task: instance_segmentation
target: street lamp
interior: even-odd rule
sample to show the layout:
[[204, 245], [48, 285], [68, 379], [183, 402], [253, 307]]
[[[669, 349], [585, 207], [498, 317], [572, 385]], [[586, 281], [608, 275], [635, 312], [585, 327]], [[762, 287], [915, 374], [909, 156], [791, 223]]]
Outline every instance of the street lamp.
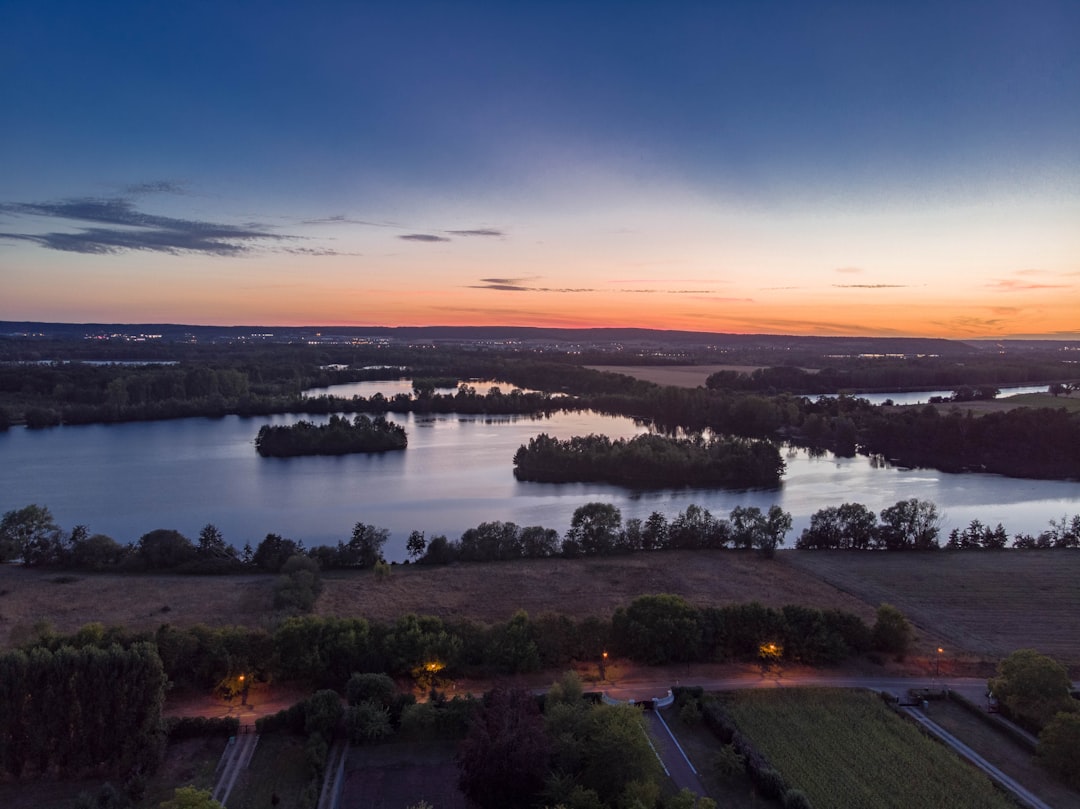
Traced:
[[242, 699], [241, 705], [244, 706], [247, 704], [247, 687], [245, 684], [245, 674], [240, 674], [238, 678], [239, 685], [241, 689], [241, 693]]
[[937, 656], [935, 659], [935, 679], [939, 677], [940, 671], [940, 664], [941, 656], [943, 653], [943, 648], [938, 646], [937, 651]]
[[606, 665], [608, 657], [608, 652], [603, 650], [601, 657], [599, 669], [600, 677], [601, 681], [606, 680]]

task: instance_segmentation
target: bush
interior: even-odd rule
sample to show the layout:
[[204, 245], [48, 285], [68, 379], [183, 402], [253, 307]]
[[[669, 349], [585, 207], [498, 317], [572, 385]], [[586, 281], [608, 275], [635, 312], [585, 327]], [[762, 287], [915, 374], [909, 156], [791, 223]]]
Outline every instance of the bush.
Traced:
[[346, 685], [346, 697], [349, 705], [354, 706], [366, 701], [372, 701], [384, 706], [389, 706], [397, 694], [397, 688], [394, 682], [388, 675], [381, 673], [353, 673]]
[[729, 779], [745, 773], [745, 758], [735, 750], [734, 745], [726, 744], [716, 751], [713, 757], [712, 764], [713, 770], [720, 779]]
[[1040, 735], [1037, 753], [1042, 764], [1071, 787], [1080, 789], [1080, 731], [1080, 712], [1059, 712], [1045, 727]]
[[345, 712], [345, 720], [346, 730], [350, 744], [360, 744], [374, 742], [391, 735], [393, 731], [390, 714], [387, 707], [375, 701], [367, 700], [347, 708]]
[[239, 732], [240, 722], [237, 717], [173, 717], [166, 720], [165, 729], [169, 741], [177, 741], [185, 739], [201, 737], [232, 736]]
[[886, 653], [892, 654], [898, 659], [903, 659], [909, 649], [913, 633], [910, 624], [900, 611], [891, 605], [882, 603], [877, 610], [876, 621], [872, 631], [872, 645], [875, 650]]
[[784, 809], [812, 809], [812, 805], [806, 795], [801, 791], [797, 789], [789, 789], [785, 794], [783, 800], [783, 805]]
[[787, 785], [779, 772], [770, 767], [767, 767], [751, 773], [751, 774], [762, 796], [768, 799], [781, 799], [788, 791]]

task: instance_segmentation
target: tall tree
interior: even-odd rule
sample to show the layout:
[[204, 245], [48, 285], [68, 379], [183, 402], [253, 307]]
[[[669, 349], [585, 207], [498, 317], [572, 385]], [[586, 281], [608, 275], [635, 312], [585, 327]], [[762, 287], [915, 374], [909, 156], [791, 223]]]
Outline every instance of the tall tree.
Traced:
[[1016, 650], [998, 664], [997, 676], [988, 680], [988, 688], [993, 694], [1015, 717], [1031, 727], [1042, 727], [1060, 710], [1075, 710], [1075, 701], [1070, 698], [1071, 683], [1066, 668], [1054, 659], [1033, 649]]
[[0, 562], [19, 557], [28, 565], [46, 565], [58, 562], [62, 553], [62, 533], [47, 507], [32, 504], [19, 509], [6, 512], [0, 520]]
[[535, 698], [526, 690], [497, 687], [486, 695], [460, 748], [458, 758], [461, 790], [485, 809], [499, 809], [531, 806], [534, 798], [543, 787], [551, 748]]

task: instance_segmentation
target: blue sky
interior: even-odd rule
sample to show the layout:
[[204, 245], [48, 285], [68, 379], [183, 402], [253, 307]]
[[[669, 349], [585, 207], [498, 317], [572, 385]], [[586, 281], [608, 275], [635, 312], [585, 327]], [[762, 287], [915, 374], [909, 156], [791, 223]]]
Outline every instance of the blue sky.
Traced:
[[9, 291], [0, 302], [0, 319], [225, 323], [628, 325], [720, 331], [1080, 337], [1080, 131], [1080, 2], [899, 3], [719, 2], [707, 3], [64, 3], [0, 0], [0, 263]]

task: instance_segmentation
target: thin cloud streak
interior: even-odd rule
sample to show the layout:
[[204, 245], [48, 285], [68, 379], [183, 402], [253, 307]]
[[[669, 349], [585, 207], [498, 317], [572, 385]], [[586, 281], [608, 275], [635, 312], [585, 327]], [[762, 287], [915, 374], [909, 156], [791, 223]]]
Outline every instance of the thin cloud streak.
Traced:
[[449, 238], [432, 234], [420, 233], [401, 234], [397, 238], [402, 240], [428, 243], [451, 242]]
[[89, 254], [113, 254], [131, 251], [152, 251], [174, 255], [194, 253], [228, 257], [240, 255], [251, 250], [254, 243], [296, 238], [272, 232], [258, 224], [242, 227], [225, 224], [153, 215], [139, 211], [129, 200], [122, 198], [75, 198], [58, 202], [42, 203], [0, 203], [0, 213], [15, 217], [34, 217], [76, 223], [89, 223], [97, 227], [83, 227], [75, 232], [52, 232], [42, 233], [10, 232], [0, 233], [0, 238], [28, 241], [53, 250]]
[[457, 236], [468, 237], [502, 237], [505, 235], [503, 231], [495, 229], [483, 228], [478, 229], [458, 230], [448, 230], [444, 232]]

